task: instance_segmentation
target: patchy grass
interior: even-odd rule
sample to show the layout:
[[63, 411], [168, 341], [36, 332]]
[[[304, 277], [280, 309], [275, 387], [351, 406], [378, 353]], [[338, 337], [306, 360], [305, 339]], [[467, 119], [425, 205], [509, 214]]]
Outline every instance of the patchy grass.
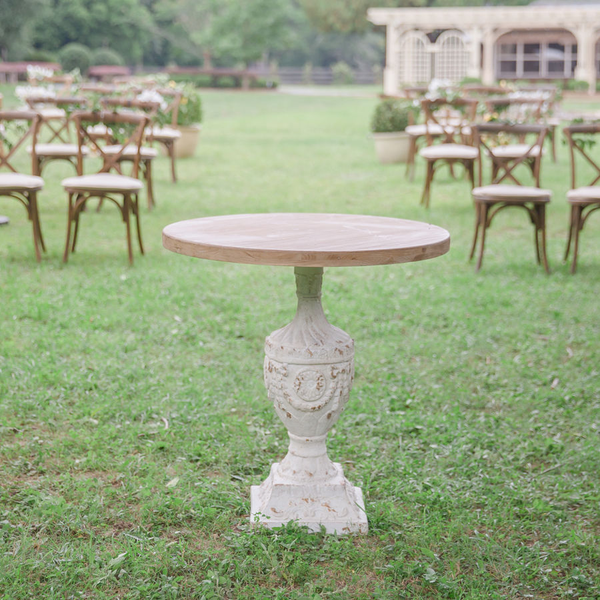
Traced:
[[[147, 253], [128, 268], [123, 225], [112, 207], [82, 215], [79, 247], [66, 266], [60, 262], [66, 226], [66, 198], [59, 181], [72, 173], [68, 165], [55, 163], [46, 168], [40, 216], [49, 251], [40, 266], [34, 260], [30, 228], [21, 207], [12, 199], [0, 199], [0, 211], [12, 219], [0, 232], [0, 598], [43, 598], [470, 599], [595, 599], [600, 595], [599, 506], [600, 303], [600, 219], [591, 218], [583, 233], [579, 273], [573, 278], [560, 260], [566, 242], [568, 163], [563, 145], [557, 166], [545, 159], [543, 184], [555, 191], [549, 214], [550, 277], [534, 262], [533, 229], [521, 211], [507, 211], [494, 223], [482, 272], [476, 276], [467, 260], [474, 218], [468, 185], [441, 172], [434, 183], [430, 212], [417, 205], [424, 176], [421, 168], [414, 183], [406, 182], [402, 168], [377, 165], [367, 129], [375, 99], [292, 97], [268, 93], [204, 93], [206, 120], [197, 158], [178, 162], [180, 183], [171, 186], [165, 158], [155, 164], [157, 209], [141, 216]], [[356, 338], [356, 379], [349, 406], [329, 438], [330, 456], [344, 463], [349, 480], [363, 487], [371, 530], [366, 537], [309, 535], [293, 525], [277, 533], [249, 528], [249, 487], [265, 479], [271, 463], [285, 454], [286, 434], [267, 400], [262, 381], [262, 344], [266, 334], [290, 321], [295, 310], [292, 270], [207, 262], [168, 253], [161, 247], [160, 232], [170, 222], [198, 216], [265, 211], [333, 211], [402, 217], [433, 222], [452, 232], [452, 252], [436, 260], [399, 266], [327, 270], [323, 300], [330, 320]]]

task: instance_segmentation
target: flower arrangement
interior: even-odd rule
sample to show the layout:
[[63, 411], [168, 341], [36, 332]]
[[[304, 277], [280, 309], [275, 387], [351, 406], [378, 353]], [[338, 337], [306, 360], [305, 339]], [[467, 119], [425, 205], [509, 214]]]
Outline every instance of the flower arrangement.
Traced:
[[182, 94], [179, 106], [177, 120], [177, 124], [181, 126], [187, 127], [201, 123], [202, 119], [202, 106], [201, 99], [194, 85], [189, 84], [176, 85], [174, 89], [178, 89]]
[[414, 114], [415, 108], [414, 104], [410, 101], [398, 99], [384, 99], [377, 105], [371, 121], [371, 131], [374, 133], [388, 133], [404, 131], [411, 121], [411, 113]]

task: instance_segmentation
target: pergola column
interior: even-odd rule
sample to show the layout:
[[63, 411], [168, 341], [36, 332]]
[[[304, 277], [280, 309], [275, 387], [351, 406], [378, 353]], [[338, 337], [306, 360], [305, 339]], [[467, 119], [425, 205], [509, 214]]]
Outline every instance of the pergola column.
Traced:
[[589, 86], [589, 93], [594, 95], [596, 86], [595, 46], [596, 40], [593, 28], [588, 25], [583, 25], [574, 31], [577, 41], [578, 48], [577, 53], [577, 66], [575, 70], [575, 78], [587, 82]]
[[483, 37], [482, 32], [480, 28], [474, 28], [465, 32], [470, 40], [470, 54], [469, 67], [467, 73], [468, 77], [478, 78], [480, 79], [482, 75], [482, 65], [481, 44]]
[[386, 26], [386, 62], [383, 77], [383, 90], [385, 95], [394, 95], [398, 94], [400, 86], [399, 77], [399, 65], [400, 55], [399, 40], [401, 32], [395, 23], [392, 22]]
[[482, 82], [486, 85], [493, 85], [495, 81], [494, 56], [494, 50], [496, 38], [492, 29], [485, 29], [483, 32], [483, 61]]

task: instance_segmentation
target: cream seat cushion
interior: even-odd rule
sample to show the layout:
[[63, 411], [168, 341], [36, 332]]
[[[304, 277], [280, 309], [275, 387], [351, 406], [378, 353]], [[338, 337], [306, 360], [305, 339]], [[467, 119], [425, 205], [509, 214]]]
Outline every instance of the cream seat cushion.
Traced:
[[44, 181], [41, 177], [17, 173], [0, 173], [0, 189], [4, 190], [27, 191], [37, 191], [42, 189], [44, 185]]
[[567, 200], [572, 203], [596, 203], [600, 202], [600, 186], [586, 186], [574, 189], [567, 192]]
[[514, 201], [518, 202], [527, 201], [549, 202], [552, 194], [551, 190], [543, 189], [535, 187], [501, 184], [494, 184], [475, 188], [472, 191], [473, 196], [476, 200], [485, 202], [508, 201], [506, 202]]
[[[150, 160], [158, 156], [158, 151], [154, 148], [142, 146], [140, 154], [141, 158], [146, 160]], [[120, 153], [122, 146], [120, 145], [108, 145], [102, 148], [102, 150], [106, 155], [114, 155]], [[126, 146], [122, 156], [127, 159], [131, 160], [137, 154], [137, 147], [133, 145]]]
[[169, 140], [174, 139], [179, 139], [181, 136], [181, 132], [178, 130], [166, 127], [163, 128], [155, 127], [153, 128], [148, 128], [146, 131], [146, 135], [152, 138], [157, 139], [165, 139]]
[[42, 108], [39, 112], [42, 118], [49, 120], [58, 119], [62, 119], [66, 118], [66, 113], [63, 109], [57, 108]]
[[519, 158], [527, 153], [531, 147], [531, 151], [527, 157], [535, 158], [539, 156], [540, 151], [540, 147], [536, 145], [532, 149], [531, 144], [511, 144], [495, 147], [490, 149], [494, 156], [501, 158]]
[[[35, 148], [35, 152], [38, 156], [59, 157], [73, 157], [78, 155], [78, 144], [36, 144]], [[82, 145], [82, 155], [88, 155], [90, 150], [86, 147]], [[27, 146], [27, 152], [32, 153], [32, 146]]]
[[420, 150], [419, 154], [423, 157], [430, 160], [434, 159], [463, 159], [468, 160], [477, 158], [479, 154], [478, 149], [473, 147], [459, 144], [441, 144], [439, 145], [429, 146]]
[[107, 127], [104, 123], [99, 123], [92, 126], [88, 126], [86, 129], [87, 132], [92, 135], [103, 136], [112, 133], [111, 129]]
[[135, 192], [143, 189], [143, 184], [140, 180], [130, 177], [118, 174], [110, 173], [100, 173], [96, 174], [72, 177], [62, 180], [63, 188], [86, 191], [92, 191], [97, 190], [107, 192]]
[[407, 126], [405, 130], [408, 135], [415, 136], [425, 136], [429, 130], [430, 135], [443, 135], [443, 129], [441, 125], [435, 124], [418, 124], [416, 125], [411, 125]]

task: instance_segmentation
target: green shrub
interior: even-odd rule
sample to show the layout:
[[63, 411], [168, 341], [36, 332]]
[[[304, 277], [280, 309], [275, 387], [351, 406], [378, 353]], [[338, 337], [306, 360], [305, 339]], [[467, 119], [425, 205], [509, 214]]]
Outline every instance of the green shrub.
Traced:
[[459, 86], [460, 86], [472, 84], [482, 84], [482, 80], [480, 78], [474, 77], [465, 77], [460, 81]]
[[54, 63], [58, 62], [57, 57], [55, 53], [45, 50], [33, 49], [26, 54], [24, 58], [25, 62], [45, 62]]
[[85, 74], [90, 67], [92, 58], [90, 49], [86, 46], [76, 43], [71, 43], [64, 46], [59, 52], [59, 60], [62, 67], [63, 71], [68, 72], [78, 68], [82, 74]]
[[111, 49], [107, 48], [98, 48], [92, 52], [92, 65], [107, 65], [122, 66], [125, 64], [123, 59], [119, 53]]
[[587, 81], [579, 80], [569, 80], [566, 84], [566, 89], [570, 91], [587, 91], [589, 88], [589, 84]]
[[410, 116], [413, 109], [412, 104], [406, 101], [394, 99], [387, 99], [381, 101], [376, 108], [371, 121], [371, 131], [374, 133], [384, 133], [404, 131], [407, 126], [410, 122]]
[[[215, 78], [209, 75], [203, 74], [173, 74], [168, 78], [178, 83], [191, 84], [200, 88], [216, 88], [229, 89], [241, 87], [241, 79], [238, 83], [235, 78], [228, 76], [223, 76]], [[259, 79], [255, 80], [251, 80], [250, 85], [251, 89], [276, 88], [279, 82], [272, 80]]]
[[202, 120], [202, 105], [200, 96], [193, 85], [190, 84], [182, 86], [181, 90], [183, 94], [180, 103], [178, 113], [177, 124], [183, 126], [188, 126], [200, 123]]
[[336, 84], [340, 84], [345, 85], [354, 83], [354, 74], [352, 69], [346, 62], [341, 61], [336, 63], [331, 67], [333, 78], [333, 82]]

